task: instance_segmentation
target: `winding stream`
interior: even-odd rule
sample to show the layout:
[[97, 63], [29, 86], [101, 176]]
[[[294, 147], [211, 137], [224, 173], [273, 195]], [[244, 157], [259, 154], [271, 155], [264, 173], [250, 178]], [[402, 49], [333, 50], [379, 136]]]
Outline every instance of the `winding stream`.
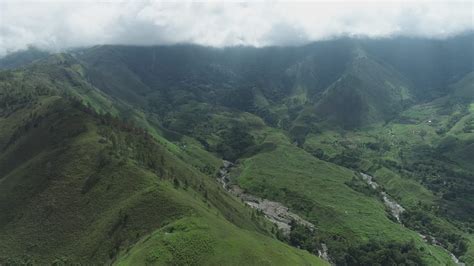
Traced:
[[[389, 197], [387, 193], [382, 190], [380, 193], [383, 199], [384, 205], [389, 209], [392, 216], [401, 224], [400, 215], [406, 210], [400, 205], [396, 201]], [[458, 258], [452, 253], [441, 245], [433, 236], [429, 236], [433, 245], [437, 246], [443, 249], [450, 254], [451, 258], [456, 265], [461, 266], [465, 266], [465, 263], [460, 262]], [[362, 179], [373, 189], [376, 190], [380, 187], [374, 180], [372, 176], [361, 172]], [[418, 232], [421, 238], [426, 242], [428, 242], [428, 236], [422, 234]]]
[[[294, 221], [311, 229], [315, 228], [314, 224], [302, 218], [298, 215], [290, 211], [289, 208], [278, 202], [272, 201], [249, 194], [244, 192], [238, 185], [230, 183], [230, 171], [234, 164], [228, 161], [224, 160], [223, 165], [219, 170], [217, 180], [227, 192], [241, 199], [244, 203], [253, 208], [262, 212], [269, 221], [275, 224], [282, 233], [287, 237], [290, 233], [291, 229], [290, 222]], [[400, 204], [393, 199], [384, 191], [380, 191], [384, 204], [389, 210], [391, 215], [396, 219], [398, 223], [402, 224], [400, 217], [405, 210]], [[381, 186], [375, 182], [373, 177], [364, 173], [360, 173], [363, 179], [372, 189], [377, 190]], [[459, 266], [466, 266], [457, 257], [439, 244], [436, 239], [430, 236], [433, 241], [433, 244], [446, 250], [450, 255], [454, 263]], [[318, 251], [318, 256], [332, 264], [328, 252], [327, 246], [323, 243], [321, 243], [322, 249]], [[423, 240], [427, 242], [428, 236], [420, 234]]]

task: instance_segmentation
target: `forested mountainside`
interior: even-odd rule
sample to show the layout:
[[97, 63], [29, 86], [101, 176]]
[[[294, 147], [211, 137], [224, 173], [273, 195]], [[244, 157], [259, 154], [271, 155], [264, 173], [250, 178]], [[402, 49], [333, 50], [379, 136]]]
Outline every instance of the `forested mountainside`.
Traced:
[[[0, 62], [0, 128], [0, 264], [30, 263], [37, 264], [62, 263], [257, 265], [322, 265], [330, 263], [338, 265], [455, 265], [457, 258], [468, 265], [474, 264], [474, 82], [474, 35], [465, 35], [443, 40], [398, 38], [376, 40], [362, 39], [342, 39], [313, 43], [305, 46], [256, 48], [250, 47], [214, 48], [190, 45], [138, 47], [104, 45], [51, 55], [38, 51], [13, 54]], [[268, 216], [267, 209], [254, 208], [249, 198], [280, 203], [306, 222], [286, 221], [290, 229], [287, 233]], [[223, 160], [233, 162], [232, 167], [225, 168], [225, 186], [217, 182], [223, 171]]]

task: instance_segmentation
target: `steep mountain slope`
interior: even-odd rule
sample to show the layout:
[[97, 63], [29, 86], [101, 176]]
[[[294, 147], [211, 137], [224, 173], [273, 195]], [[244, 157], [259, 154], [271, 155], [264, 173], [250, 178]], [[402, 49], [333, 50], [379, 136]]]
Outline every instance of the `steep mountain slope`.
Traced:
[[[99, 88], [116, 97], [138, 101], [141, 106], [145, 105], [164, 106], [171, 103], [178, 104], [192, 100], [220, 105], [245, 111], [255, 111], [260, 108], [259, 99], [272, 104], [281, 104], [288, 97], [303, 92], [308, 99], [315, 97], [340, 76], [349, 57], [351, 42], [345, 39], [335, 43], [325, 43], [300, 48], [282, 47], [272, 47], [259, 49], [248, 47], [242, 47], [218, 49], [194, 46], [148, 47], [102, 46], [89, 49], [77, 54], [77, 58], [85, 62], [90, 70], [89, 80]], [[158, 111], [167, 112], [162, 106]], [[137, 89], [130, 91], [130, 86]]]
[[442, 40], [434, 40], [419, 38], [413, 38], [405, 37], [390, 39], [384, 39], [377, 41], [363, 40], [363, 46], [367, 51], [381, 61], [386, 62], [412, 81], [415, 86], [415, 95], [421, 99], [433, 98], [446, 93], [447, 86], [455, 82], [468, 73], [472, 71], [474, 64], [472, 59], [474, 56], [474, 34], [472, 31], [455, 37]]
[[[100, 92], [90, 86], [87, 96], [81, 91], [88, 82], [79, 79], [81, 70], [73, 59], [65, 55], [58, 55], [30, 68], [1, 73], [0, 90], [2, 108], [0, 140], [2, 152], [0, 156], [0, 210], [2, 214], [0, 221], [0, 263], [112, 263], [124, 260], [145, 261], [149, 263], [184, 264], [210, 262], [217, 264], [237, 264], [245, 258], [248, 263], [319, 265], [325, 263], [306, 252], [288, 246], [271, 237], [271, 226], [261, 217], [252, 218], [255, 213], [228, 195], [208, 176], [186, 162], [187, 154], [163, 139], [156, 139], [144, 130], [123, 122], [110, 116], [97, 113], [92, 106], [99, 111], [107, 107], [107, 101], [94, 101]], [[157, 251], [140, 253], [146, 247]], [[76, 98], [76, 93], [85, 99]]]
[[[77, 57], [86, 63], [90, 71], [88, 77], [95, 86], [117, 98], [135, 102], [140, 107], [152, 108], [164, 116], [177, 105], [193, 101], [228, 107], [257, 114], [270, 124], [284, 126], [290, 124], [309, 106], [316, 105], [315, 119], [323, 119], [337, 126], [354, 128], [392, 119], [404, 108], [417, 101], [421, 101], [448, 94], [447, 84], [474, 70], [474, 66], [467, 61], [469, 54], [461, 58], [455, 50], [472, 44], [472, 36], [463, 36], [459, 42], [449, 41], [441, 42], [438, 46], [419, 40], [412, 40], [405, 44], [401, 40], [388, 41], [358, 40], [344, 39], [313, 44], [302, 47], [274, 47], [259, 49], [244, 47], [217, 49], [193, 46], [147, 47], [101, 46], [78, 53]], [[405, 56], [419, 51], [421, 58], [435, 59], [437, 64], [450, 61], [452, 65], [441, 75], [442, 70], [422, 60], [416, 71], [408, 71], [411, 57]], [[401, 41], [400, 56], [395, 58], [387, 48]], [[430, 79], [439, 80], [436, 87], [416, 78]], [[423, 47], [432, 52], [427, 54]], [[413, 49], [409, 46], [413, 42]]]
[[358, 127], [390, 119], [397, 115], [403, 108], [409, 104], [411, 96], [409, 83], [399, 74], [388, 66], [384, 66], [374, 60], [368, 56], [359, 48], [354, 51], [354, 57], [348, 66], [344, 74], [324, 92], [321, 98], [316, 105], [316, 113], [338, 125], [348, 128]]

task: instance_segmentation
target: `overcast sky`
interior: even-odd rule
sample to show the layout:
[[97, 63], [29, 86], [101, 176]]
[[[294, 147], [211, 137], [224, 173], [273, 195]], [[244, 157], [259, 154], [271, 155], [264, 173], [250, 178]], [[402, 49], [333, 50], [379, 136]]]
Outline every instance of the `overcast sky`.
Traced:
[[298, 3], [265, 1], [247, 3], [225, 2], [199, 2], [123, 1], [41, 1], [0, 0], [0, 55], [32, 45], [53, 50], [60, 50], [66, 48], [99, 44], [133, 44], [140, 45], [186, 43], [192, 43], [215, 46], [244, 45], [264, 46], [269, 45], [290, 45], [343, 36], [389, 37], [398, 35], [437, 38], [444, 38], [474, 29], [473, 16], [473, 1], [462, 2], [444, 1], [354, 1], [302, 2]]

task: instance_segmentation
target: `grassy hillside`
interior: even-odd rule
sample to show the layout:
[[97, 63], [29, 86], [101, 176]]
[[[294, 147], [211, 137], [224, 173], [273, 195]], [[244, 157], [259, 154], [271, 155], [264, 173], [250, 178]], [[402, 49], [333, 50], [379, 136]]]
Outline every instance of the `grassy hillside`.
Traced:
[[283, 202], [316, 225], [321, 241], [327, 243], [335, 262], [342, 265], [347, 262], [344, 256], [348, 249], [368, 241], [404, 242], [413, 240], [419, 248], [423, 247], [426, 263], [430, 265], [444, 265], [450, 263], [450, 258], [441, 250], [423, 243], [417, 233], [409, 230], [390, 219], [380, 199], [375, 195], [368, 195], [352, 189], [349, 185], [351, 181], [358, 178], [354, 172], [336, 165], [319, 160], [306, 152], [290, 144], [283, 134], [276, 132], [272, 132], [265, 138], [264, 143], [272, 143], [278, 147], [271, 151], [262, 153], [243, 160], [236, 176], [236, 182], [245, 190], [263, 197]]
[[[472, 206], [472, 181], [471, 144], [474, 136], [469, 128], [472, 115], [469, 102], [456, 96], [441, 98], [429, 103], [416, 105], [406, 110], [396, 119], [391, 122], [369, 127], [359, 131], [347, 131], [325, 130], [320, 133], [312, 133], [307, 136], [303, 146], [305, 150], [323, 160], [339, 164], [360, 171], [372, 173], [388, 193], [397, 198], [408, 211], [406, 214], [407, 226], [421, 232], [430, 232], [449, 249], [459, 255], [465, 254], [464, 260], [469, 263], [472, 261], [472, 230], [473, 213]], [[413, 219], [419, 219], [421, 223], [413, 223]]]
[[[268, 258], [267, 263], [271, 263], [273, 254], [283, 254], [274, 261], [284, 264], [296, 264], [319, 265], [325, 262], [308, 253], [291, 247], [272, 238], [271, 227], [263, 218], [251, 219], [253, 211], [227, 194], [209, 177], [193, 166], [185, 163], [186, 153], [181, 153], [171, 144], [162, 139], [157, 140], [145, 131], [110, 116], [98, 113], [104, 106], [96, 106], [97, 112], [82, 100], [68, 94], [69, 90], [73, 90], [74, 82], [65, 82], [58, 86], [50, 86], [48, 91], [41, 90], [37, 85], [47, 79], [47, 73], [36, 76], [25, 76], [24, 70], [3, 73], [1, 88], [2, 111], [0, 137], [2, 141], [0, 161], [0, 209], [3, 215], [0, 220], [0, 262], [5, 263], [22, 263], [45, 264], [56, 262], [67, 263], [110, 263], [119, 262], [128, 257], [127, 250], [140, 250], [148, 237], [155, 239], [160, 229], [169, 232], [174, 225], [178, 228], [172, 240], [157, 240], [146, 244], [147, 249], [155, 250], [152, 259], [162, 263], [185, 264], [207, 261], [223, 262], [223, 258], [243, 258], [250, 264], [261, 263], [260, 258]], [[189, 236], [185, 224], [197, 229], [202, 228], [208, 233], [202, 234], [205, 241], [202, 252], [189, 250]], [[148, 253], [132, 255], [134, 260], [150, 260]], [[18, 79], [22, 80], [22, 90], [16, 89]], [[164, 246], [170, 249], [162, 255], [159, 251]], [[227, 236], [223, 232], [234, 232]], [[200, 241], [198, 237], [191, 237], [196, 241]]]
[[273, 239], [244, 230], [240, 230], [229, 222], [216, 218], [211, 213], [209, 218], [186, 218], [167, 225], [139, 242], [135, 246], [120, 257], [117, 262], [118, 265], [168, 264], [201, 265], [317, 265], [326, 265], [326, 263], [305, 251], [295, 249]]

